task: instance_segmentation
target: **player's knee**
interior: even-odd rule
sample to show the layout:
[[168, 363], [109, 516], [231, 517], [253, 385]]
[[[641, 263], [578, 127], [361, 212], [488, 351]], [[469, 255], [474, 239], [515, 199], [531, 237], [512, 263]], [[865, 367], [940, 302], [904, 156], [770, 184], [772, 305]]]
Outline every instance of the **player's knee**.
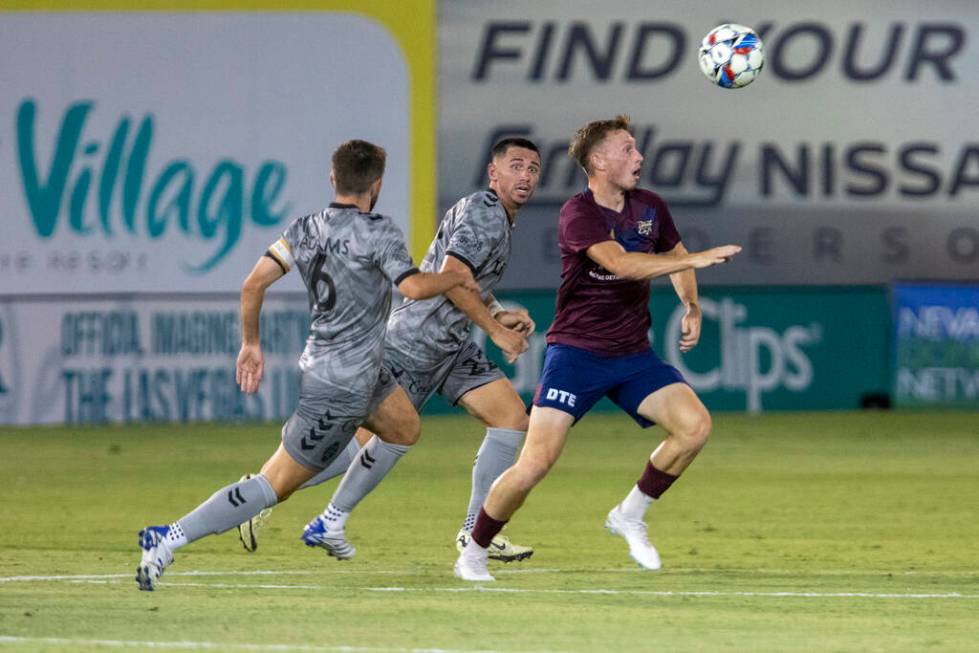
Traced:
[[682, 431], [681, 438], [688, 449], [692, 451], [700, 451], [707, 443], [712, 427], [712, 421], [709, 413], [705, 410], [701, 410], [695, 414], [691, 415], [685, 423]]
[[515, 400], [511, 402], [505, 402], [494, 407], [494, 408], [489, 414], [476, 414], [477, 418], [484, 422], [489, 428], [495, 428], [508, 429], [518, 431], [525, 431], [528, 429], [529, 419], [526, 409], [522, 402]]
[[518, 410], [514, 410], [499, 420], [499, 423], [491, 425], [491, 427], [508, 429], [518, 431], [526, 432], [529, 425], [529, 418], [525, 410], [522, 407]]
[[421, 432], [421, 426], [420, 419], [416, 416], [404, 420], [397, 430], [397, 441], [394, 443], [412, 447], [420, 438]]
[[521, 409], [515, 416], [514, 419], [515, 425], [511, 427], [515, 430], [527, 432], [529, 425], [529, 416], [526, 410]]
[[378, 437], [382, 440], [389, 443], [407, 446], [412, 446], [419, 440], [421, 433], [421, 424], [420, 419], [417, 414], [412, 415], [403, 415], [393, 424], [386, 428], [383, 433], [377, 433]]
[[516, 466], [518, 474], [518, 481], [524, 490], [528, 490], [532, 488], [546, 476], [554, 462], [540, 458], [534, 458], [532, 459], [521, 459]]
[[278, 476], [263, 473], [276, 496], [277, 503], [285, 502], [298, 488], [294, 486], [294, 482], [290, 479], [285, 478]]

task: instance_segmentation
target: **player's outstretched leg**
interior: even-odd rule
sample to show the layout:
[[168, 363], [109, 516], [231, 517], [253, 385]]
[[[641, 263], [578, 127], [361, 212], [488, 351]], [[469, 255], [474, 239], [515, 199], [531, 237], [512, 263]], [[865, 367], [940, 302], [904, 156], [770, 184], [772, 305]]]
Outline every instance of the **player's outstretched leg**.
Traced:
[[136, 571], [136, 582], [141, 590], [152, 591], [165, 570], [173, 561], [173, 551], [206, 535], [221, 533], [253, 517], [277, 502], [276, 492], [262, 474], [230, 485], [219, 490], [206, 501], [178, 521], [168, 525], [148, 526], [140, 531], [138, 541], [141, 552], [141, 559]]
[[141, 560], [137, 568], [136, 581], [141, 590], [153, 590], [164, 571], [173, 561], [173, 551], [205, 536], [224, 532], [251, 518], [280, 501], [284, 501], [314, 474], [313, 470], [297, 462], [281, 445], [263, 467], [260, 474], [227, 486], [213, 494], [210, 498], [176, 522], [162, 526], [148, 526], [140, 531], [139, 540]]
[[628, 544], [630, 557], [643, 568], [650, 570], [661, 569], [661, 560], [658, 552], [648, 539], [645, 517], [648, 508], [667, 491], [696, 456], [706, 443], [711, 425], [709, 413], [687, 384], [675, 383], [664, 387], [652, 393], [643, 400], [638, 409], [640, 415], [661, 425], [667, 432], [667, 437], [651, 455], [640, 478], [623, 500], [608, 513], [604, 526], [613, 534], [622, 536]]

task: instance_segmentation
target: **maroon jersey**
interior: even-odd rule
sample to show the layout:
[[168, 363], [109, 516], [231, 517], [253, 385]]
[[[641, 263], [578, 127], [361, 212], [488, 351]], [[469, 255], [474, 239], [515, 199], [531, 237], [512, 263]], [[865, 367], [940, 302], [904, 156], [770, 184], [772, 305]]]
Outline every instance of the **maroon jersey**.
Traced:
[[648, 333], [651, 323], [648, 307], [650, 281], [634, 281], [621, 279], [589, 258], [585, 251], [592, 245], [614, 239], [628, 252], [659, 253], [670, 252], [681, 240], [665, 201], [653, 192], [637, 189], [626, 193], [622, 213], [597, 205], [590, 190], [575, 195], [563, 205], [560, 212], [558, 232], [562, 264], [561, 283], [558, 293], [555, 319], [547, 334], [548, 344], [566, 344], [604, 355], [622, 355], [640, 352], [649, 349]]

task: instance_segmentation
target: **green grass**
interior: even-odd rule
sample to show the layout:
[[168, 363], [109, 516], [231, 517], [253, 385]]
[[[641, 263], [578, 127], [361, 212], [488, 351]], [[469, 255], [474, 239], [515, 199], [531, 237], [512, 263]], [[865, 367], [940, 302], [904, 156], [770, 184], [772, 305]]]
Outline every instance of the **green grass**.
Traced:
[[[136, 532], [142, 525], [177, 519], [221, 486], [258, 467], [277, 444], [278, 425], [0, 429], [0, 650], [95, 650], [95, 640], [131, 642], [114, 648], [144, 649], [142, 642], [215, 642], [215, 650], [295, 650], [608, 651], [737, 650], [741, 651], [976, 650], [979, 627], [979, 418], [967, 413], [895, 413], [717, 415], [711, 444], [650, 514], [651, 534], [664, 559], [662, 572], [640, 572], [627, 557], [624, 542], [601, 529], [604, 516], [636, 480], [659, 434], [639, 430], [626, 417], [591, 415], [575, 428], [562, 460], [507, 529], [513, 540], [537, 546], [535, 557], [524, 563], [493, 567], [499, 582], [479, 592], [452, 577], [453, 539], [466, 508], [471, 460], [481, 434], [474, 421], [461, 417], [427, 417], [423, 441], [355, 512], [347, 527], [358, 557], [343, 564], [302, 546], [296, 538], [307, 520], [322, 509], [336, 482], [300, 493], [276, 510], [256, 554], [243, 553], [233, 532], [203, 540], [181, 550], [156, 593], [138, 593], [131, 577], [137, 561]], [[9, 580], [13, 576], [110, 575], [94, 579]]]

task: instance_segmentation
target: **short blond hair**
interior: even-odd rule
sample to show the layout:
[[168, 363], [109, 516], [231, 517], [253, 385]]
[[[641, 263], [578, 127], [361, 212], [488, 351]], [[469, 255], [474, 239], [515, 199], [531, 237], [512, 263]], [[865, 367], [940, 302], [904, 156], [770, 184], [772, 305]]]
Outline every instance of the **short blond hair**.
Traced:
[[623, 130], [632, 133], [631, 121], [629, 116], [620, 113], [612, 120], [599, 120], [590, 122], [578, 129], [569, 146], [568, 152], [570, 157], [576, 161], [588, 175], [592, 174], [589, 158], [592, 151], [613, 131]]

